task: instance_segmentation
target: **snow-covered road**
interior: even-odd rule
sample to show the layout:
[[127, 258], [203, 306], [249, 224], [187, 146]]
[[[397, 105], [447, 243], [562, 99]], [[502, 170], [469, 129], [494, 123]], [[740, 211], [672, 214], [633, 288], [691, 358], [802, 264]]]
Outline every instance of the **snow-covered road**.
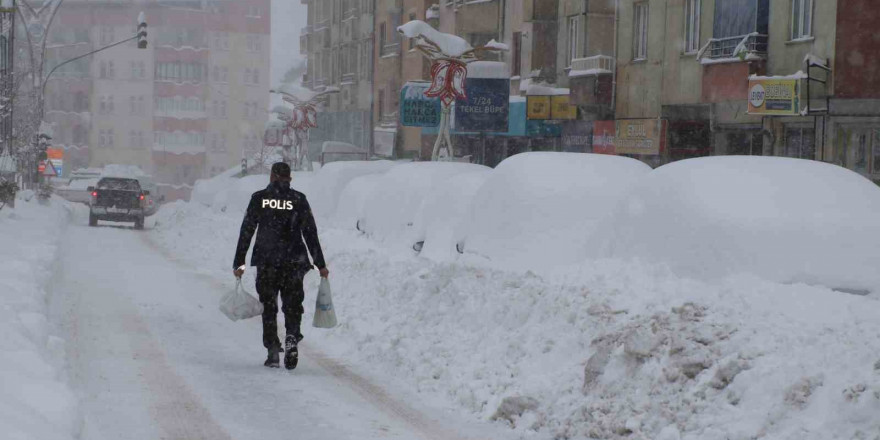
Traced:
[[133, 439], [254, 439], [277, 438], [320, 439], [431, 439], [488, 438], [479, 426], [463, 434], [465, 425], [456, 420], [437, 420], [438, 414], [406, 400], [354, 373], [351, 368], [327, 356], [305, 341], [299, 367], [293, 372], [266, 369], [258, 319], [232, 324], [217, 309], [218, 297], [228, 285], [197, 272], [159, 252], [141, 232], [113, 226], [86, 227], [81, 220], [71, 226], [62, 244], [60, 262], [52, 287], [52, 314], [66, 340], [72, 386], [80, 397], [84, 423], [81, 437], [86, 440]]

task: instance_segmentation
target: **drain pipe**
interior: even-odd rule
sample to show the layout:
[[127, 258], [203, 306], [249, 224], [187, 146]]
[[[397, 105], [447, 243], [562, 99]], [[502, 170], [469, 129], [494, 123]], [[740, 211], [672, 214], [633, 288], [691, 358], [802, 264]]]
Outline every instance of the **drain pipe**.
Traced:
[[612, 95], [611, 112], [616, 120], [616, 96], [617, 78], [618, 70], [617, 66], [619, 61], [618, 56], [618, 40], [619, 14], [619, 8], [620, 0], [615, 0], [614, 23], [613, 50], [614, 63], [612, 75]]

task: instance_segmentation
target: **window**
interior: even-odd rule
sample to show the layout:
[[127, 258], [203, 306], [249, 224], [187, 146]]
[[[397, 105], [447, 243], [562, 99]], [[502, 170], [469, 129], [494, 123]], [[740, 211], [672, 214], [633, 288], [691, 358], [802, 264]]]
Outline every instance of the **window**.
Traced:
[[252, 84], [258, 85], [259, 83], [260, 85], [260, 70], [258, 69], [254, 69], [253, 72], [252, 80]]
[[214, 34], [214, 48], [221, 50], [229, 50], [229, 37], [228, 33], [221, 32]]
[[648, 30], [648, 3], [639, 3], [634, 5], [634, 21], [633, 50], [633, 60], [643, 60], [647, 58]]
[[701, 0], [685, 0], [685, 6], [684, 19], [685, 23], [684, 30], [684, 53], [696, 53], [700, 48], [700, 22]]
[[379, 32], [379, 46], [380, 54], [384, 53], [384, 49], [386, 44], [386, 24], [387, 23], [384, 22], [380, 23]]
[[248, 35], [246, 38], [246, 43], [247, 51], [252, 52], [261, 52], [261, 42], [260, 35]]
[[380, 117], [384, 116], [385, 114], [385, 91], [384, 89], [380, 89], [378, 93], [378, 113]]
[[567, 32], [568, 30], [567, 39], [568, 48], [567, 55], [566, 66], [570, 67], [573, 59], [579, 58], [579, 30], [580, 16], [572, 16], [567, 18]]
[[763, 136], [760, 130], [741, 130], [725, 133], [727, 144], [727, 155], [746, 155], [759, 156], [763, 154]]
[[861, 126], [845, 126], [838, 128], [836, 145], [838, 145], [836, 163], [864, 175], [873, 174], [880, 174], [880, 129]]
[[115, 37], [115, 32], [113, 27], [105, 26], [100, 29], [100, 40], [102, 45], [108, 45], [114, 43]]
[[792, 14], [791, 37], [792, 40], [802, 39], [810, 37], [812, 34], [812, 16], [813, 0], [792, 0]]
[[785, 147], [784, 156], [794, 158], [811, 159], [815, 159], [816, 152], [815, 147], [815, 131], [811, 128], [806, 128], [788, 127], [785, 131]]
[[511, 71], [513, 76], [521, 76], [521, 60], [522, 32], [514, 32], [513, 35], [512, 62]]
[[136, 115], [138, 114], [138, 110], [137, 99], [135, 96], [131, 96], [130, 99], [130, 114], [132, 115]]

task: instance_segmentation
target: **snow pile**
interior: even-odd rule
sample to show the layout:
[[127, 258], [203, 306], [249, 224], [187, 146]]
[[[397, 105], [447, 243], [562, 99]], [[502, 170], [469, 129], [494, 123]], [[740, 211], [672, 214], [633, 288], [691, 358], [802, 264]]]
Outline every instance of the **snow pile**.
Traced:
[[451, 261], [457, 254], [456, 246], [463, 242], [468, 226], [472, 221], [472, 200], [482, 186], [491, 175], [491, 171], [487, 169], [471, 173], [456, 175], [432, 190], [422, 203], [416, 214], [413, 224], [416, 241], [425, 241], [420, 255], [436, 261]]
[[334, 219], [336, 225], [346, 229], [357, 227], [358, 222], [363, 218], [367, 201], [382, 181], [383, 174], [371, 174], [354, 178], [345, 186], [340, 195]]
[[347, 161], [341, 162], [328, 163], [315, 174], [309, 201], [315, 216], [331, 218], [335, 213], [340, 196], [347, 185], [354, 179], [361, 176], [373, 174], [381, 174], [386, 172], [394, 166], [394, 162], [388, 161]]
[[[418, 393], [418, 399], [441, 408], [452, 405], [478, 419], [510, 426], [511, 438], [550, 439], [616, 439], [709, 440], [761, 438], [809, 440], [875, 438], [880, 432], [880, 301], [800, 284], [786, 285], [745, 276], [703, 282], [680, 277], [663, 267], [627, 260], [592, 260], [567, 267], [517, 272], [488, 267], [483, 260], [467, 254], [449, 263], [414, 257], [352, 230], [331, 229], [319, 219], [321, 239], [329, 266], [339, 327], [329, 330], [304, 329], [308, 345], [364, 373]], [[177, 202], [163, 207], [151, 238], [178, 257], [227, 279], [241, 219], [192, 203]], [[554, 158], [553, 172], [571, 176], [561, 184], [551, 175], [518, 173], [558, 204], [564, 199], [549, 187], [584, 189], [579, 182], [599, 180], [608, 171], [638, 175], [648, 172], [621, 159], [588, 165], [581, 163], [579, 175], [564, 164], [580, 160], [557, 153], [523, 159], [540, 165]], [[399, 184], [393, 193], [382, 192], [391, 175], [407, 174], [409, 186], [421, 185], [436, 171], [400, 165], [384, 175], [374, 174], [354, 178], [341, 193], [337, 218], [368, 198], [405, 199]], [[509, 164], [487, 173], [467, 172], [446, 176], [422, 192], [427, 197], [445, 197], [439, 187], [453, 183], [465, 191], [479, 186], [476, 175], [487, 174], [486, 189]], [[306, 277], [306, 323], [315, 300], [318, 279], [314, 271]], [[533, 192], [522, 194], [542, 216], [545, 211]], [[622, 186], [615, 176], [602, 189], [613, 192]], [[589, 206], [589, 201], [574, 199], [565, 208]], [[528, 229], [513, 238], [531, 240]], [[458, 210], [458, 203], [434, 202]], [[570, 237], [578, 241], [587, 231], [580, 231]], [[537, 262], [542, 256], [527, 255], [528, 261]]]
[[104, 167], [101, 172], [101, 177], [124, 178], [136, 178], [146, 175], [139, 167], [132, 165], [110, 164]]
[[397, 28], [399, 32], [408, 38], [424, 37], [435, 43], [444, 54], [450, 57], [459, 57], [468, 51], [474, 49], [462, 38], [451, 34], [441, 33], [425, 22], [418, 20], [413, 20]]
[[506, 64], [502, 62], [490, 61], [478, 61], [467, 64], [467, 72], [468, 78], [481, 78], [504, 79], [509, 79], [510, 75], [509, 70]]
[[396, 166], [384, 174], [381, 181], [366, 202], [362, 225], [363, 230], [380, 239], [411, 239], [411, 227], [415, 216], [421, 204], [432, 190], [456, 175], [489, 169], [484, 166], [466, 163], [436, 162], [415, 162]]
[[[198, 191], [194, 190], [193, 201], [212, 208], [216, 212], [228, 212], [235, 215], [243, 214], [245, 211], [253, 193], [263, 189], [269, 184], [269, 175], [255, 174], [240, 178], [219, 176], [203, 181], [197, 182], [196, 187]], [[309, 190], [314, 175], [310, 172], [293, 172], [291, 186], [298, 191], [305, 192]]]
[[576, 153], [549, 153], [538, 152], [514, 155], [499, 164], [490, 178], [475, 197], [473, 219], [466, 241], [465, 251], [483, 256], [505, 265], [528, 268], [577, 262], [587, 255], [586, 248], [597, 222], [609, 213], [630, 186], [650, 172], [650, 167], [639, 161], [624, 157]]
[[0, 394], [0, 425], [5, 439], [71, 439], [76, 436], [80, 424], [75, 397], [67, 386], [62, 372], [64, 368], [64, 341], [50, 334], [47, 305], [47, 291], [59, 242], [68, 220], [69, 213], [61, 200], [53, 197], [50, 206], [40, 206], [34, 198], [29, 201], [19, 198], [14, 209], [7, 207], [0, 211], [0, 318]]
[[635, 258], [666, 264], [679, 275], [704, 279], [711, 279], [739, 273], [751, 273], [776, 282], [801, 282], [837, 288], [880, 291], [880, 188], [858, 174], [837, 166], [816, 161], [771, 157], [742, 157], [729, 156], [685, 160], [662, 166], [647, 176], [619, 206], [605, 233], [600, 256]]

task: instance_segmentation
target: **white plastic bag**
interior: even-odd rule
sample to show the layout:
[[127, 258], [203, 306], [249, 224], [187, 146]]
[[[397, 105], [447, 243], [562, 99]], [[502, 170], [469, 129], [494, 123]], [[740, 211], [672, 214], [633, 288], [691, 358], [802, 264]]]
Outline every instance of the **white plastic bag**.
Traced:
[[251, 318], [262, 314], [263, 310], [263, 304], [244, 289], [240, 279], [238, 279], [234, 290], [229, 291], [221, 300], [219, 308], [227, 317], [233, 321]]
[[316, 302], [315, 311], [313, 321], [313, 327], [320, 328], [332, 328], [337, 325], [337, 321], [331, 295], [331, 291], [329, 282], [326, 278], [322, 278], [320, 284]]

